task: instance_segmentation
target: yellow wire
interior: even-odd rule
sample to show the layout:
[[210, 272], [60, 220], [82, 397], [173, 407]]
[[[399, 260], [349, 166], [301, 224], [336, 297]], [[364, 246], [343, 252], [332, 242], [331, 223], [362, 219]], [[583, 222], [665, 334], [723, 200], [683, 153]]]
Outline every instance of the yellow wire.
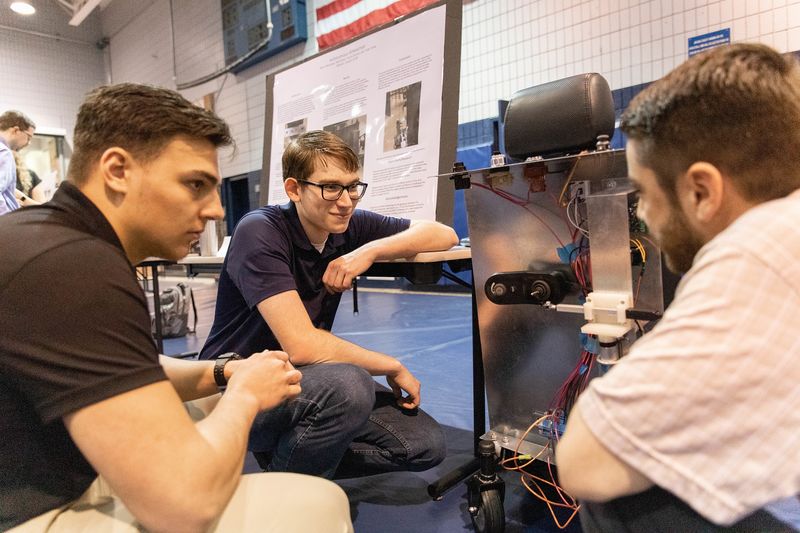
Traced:
[[648, 242], [655, 248], [657, 248], [657, 245], [649, 238], [643, 234], [640, 234], [639, 237], [640, 238]]
[[639, 251], [642, 256], [642, 263], [646, 262], [646, 256], [647, 256], [645, 247], [643, 245], [638, 239], [630, 239], [630, 241]]
[[577, 167], [579, 161], [583, 154], [578, 154], [573, 165], [572, 166], [563, 186], [559, 198], [558, 203], [563, 209], [568, 205], [564, 201], [564, 197], [568, 187], [571, 181]]

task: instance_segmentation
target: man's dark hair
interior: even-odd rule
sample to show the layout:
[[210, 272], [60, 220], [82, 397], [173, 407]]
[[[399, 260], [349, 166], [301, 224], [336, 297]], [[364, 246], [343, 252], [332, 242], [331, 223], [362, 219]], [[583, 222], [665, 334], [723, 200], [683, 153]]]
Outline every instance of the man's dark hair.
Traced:
[[88, 178], [91, 167], [107, 149], [115, 146], [125, 149], [144, 162], [148, 162], [157, 156], [171, 140], [180, 135], [195, 139], [206, 139], [216, 147], [232, 145], [233, 141], [228, 125], [214, 113], [193, 104], [173, 90], [132, 83], [124, 83], [115, 85], [99, 87], [89, 93], [79, 110], [74, 133], [74, 148], [69, 167], [68, 178], [79, 185]]
[[2, 131], [17, 127], [25, 131], [36, 128], [35, 123], [25, 114], [19, 111], [9, 110], [0, 115], [0, 131]]
[[316, 164], [326, 166], [329, 159], [336, 160], [346, 172], [357, 172], [359, 168], [359, 162], [358, 158], [351, 148], [340, 138], [334, 134], [323, 130], [316, 130], [302, 134], [290, 142], [284, 151], [282, 158], [283, 180], [292, 177], [298, 180], [307, 180], [316, 169]]
[[733, 182], [740, 194], [750, 201], [764, 201], [785, 196], [800, 187], [800, 69], [796, 61], [760, 44], [737, 44], [716, 48], [693, 57], [637, 95], [622, 115], [620, 129], [637, 143], [639, 163], [653, 170], [661, 187], [674, 200], [676, 196], [674, 180], [696, 161], [705, 161], [714, 165]]

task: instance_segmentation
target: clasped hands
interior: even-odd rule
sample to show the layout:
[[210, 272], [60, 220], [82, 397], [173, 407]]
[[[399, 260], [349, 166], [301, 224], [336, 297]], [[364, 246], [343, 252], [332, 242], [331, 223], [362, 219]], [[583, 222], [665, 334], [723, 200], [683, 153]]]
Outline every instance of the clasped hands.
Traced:
[[282, 351], [264, 351], [252, 354], [249, 358], [228, 363], [225, 368], [226, 372], [230, 371], [228, 390], [233, 387], [240, 388], [249, 393], [257, 400], [259, 410], [271, 409], [299, 395], [301, 391], [300, 382], [303, 374], [290, 363], [288, 354]]

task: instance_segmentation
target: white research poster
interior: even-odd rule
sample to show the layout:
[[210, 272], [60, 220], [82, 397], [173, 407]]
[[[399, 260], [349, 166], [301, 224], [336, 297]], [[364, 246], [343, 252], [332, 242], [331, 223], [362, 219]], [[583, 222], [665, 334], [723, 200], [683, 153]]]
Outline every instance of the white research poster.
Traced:
[[369, 184], [366, 194], [357, 207], [388, 215], [409, 218], [435, 220], [438, 169], [442, 103], [445, 9], [444, 5], [426, 11], [275, 75], [273, 87], [273, 119], [270, 152], [269, 187], [268, 204], [288, 202], [283, 186], [281, 158], [285, 146], [303, 132], [322, 129], [336, 133], [354, 150], [362, 163], [362, 180]]

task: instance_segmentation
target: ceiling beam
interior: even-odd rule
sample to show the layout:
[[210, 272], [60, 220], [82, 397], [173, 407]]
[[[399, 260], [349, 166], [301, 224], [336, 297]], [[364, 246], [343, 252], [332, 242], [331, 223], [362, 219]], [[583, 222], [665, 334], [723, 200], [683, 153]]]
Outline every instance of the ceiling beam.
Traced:
[[57, 4], [63, 9], [71, 16], [72, 16], [74, 12], [73, 3], [67, 0], [57, 0]]
[[79, 26], [83, 21], [95, 8], [101, 4], [102, 0], [76, 0], [73, 4], [73, 16], [69, 22], [70, 25], [75, 26]]

